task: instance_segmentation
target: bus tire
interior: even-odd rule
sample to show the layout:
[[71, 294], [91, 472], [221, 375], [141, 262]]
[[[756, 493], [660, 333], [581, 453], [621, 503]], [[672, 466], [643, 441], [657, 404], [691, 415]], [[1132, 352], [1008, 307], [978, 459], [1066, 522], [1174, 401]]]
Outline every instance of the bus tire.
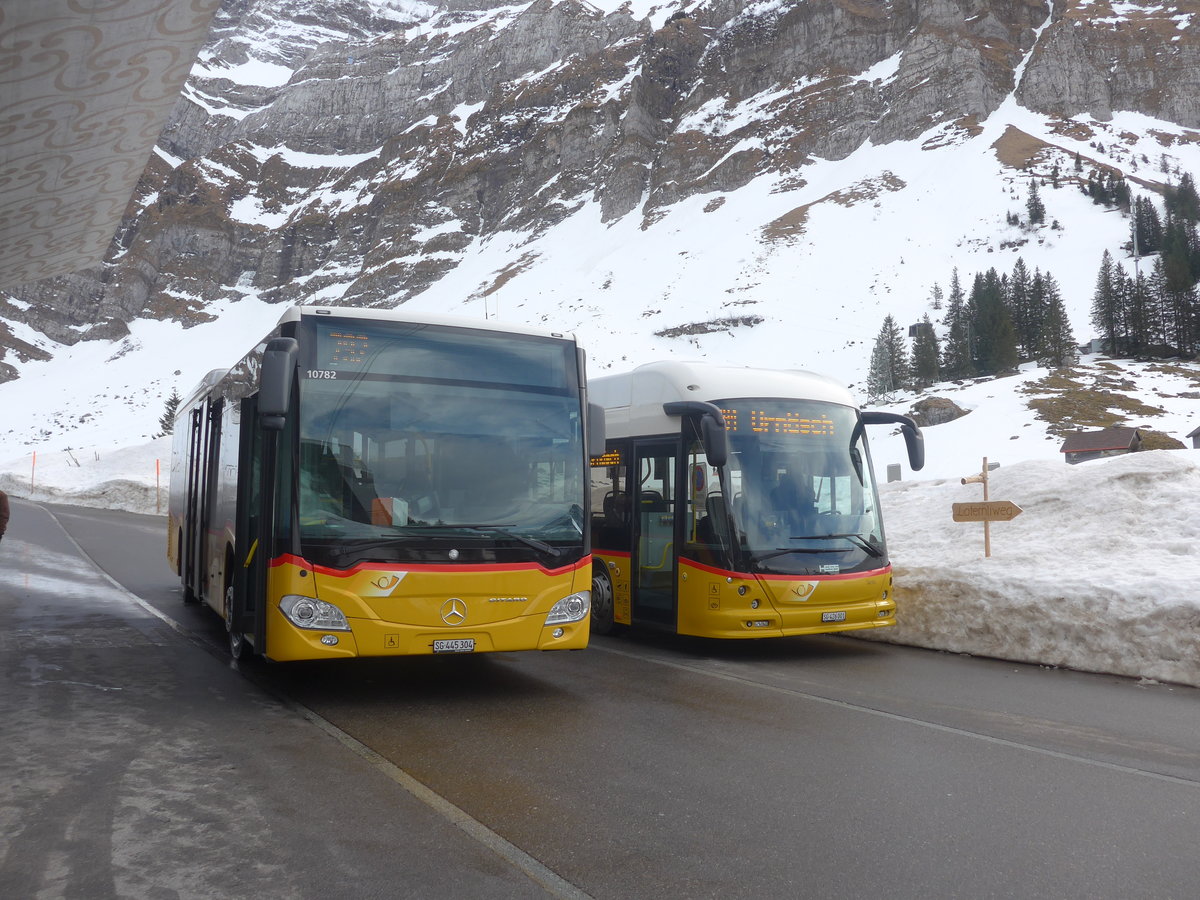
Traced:
[[249, 656], [249, 645], [243, 633], [234, 629], [233, 624], [233, 612], [234, 590], [233, 585], [229, 584], [226, 588], [225, 597], [225, 624], [229, 639], [229, 648], [231, 657], [235, 660], [241, 660]]
[[593, 564], [590, 628], [590, 633], [594, 635], [610, 635], [616, 630], [614, 618], [614, 594], [611, 580], [602, 561], [598, 561]]
[[183, 533], [181, 528], [177, 533], [176, 554], [176, 574], [180, 577], [183, 590], [182, 599], [185, 604], [193, 604], [197, 602], [197, 596], [193, 589], [184, 576], [183, 567], [183, 559], [184, 555], [183, 546]]

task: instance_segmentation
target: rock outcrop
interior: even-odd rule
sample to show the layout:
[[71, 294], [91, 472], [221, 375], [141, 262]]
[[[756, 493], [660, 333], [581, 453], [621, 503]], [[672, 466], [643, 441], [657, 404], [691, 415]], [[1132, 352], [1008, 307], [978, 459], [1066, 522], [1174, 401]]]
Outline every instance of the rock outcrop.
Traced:
[[[0, 321], [24, 323], [57, 343], [118, 335], [138, 316], [201, 322], [212, 302], [251, 293], [280, 304], [305, 300], [389, 307], [414, 296], [454, 269], [473, 242], [504, 232], [542, 234], [588, 202], [598, 203], [606, 222], [636, 213], [648, 224], [665, 208], [697, 194], [731, 192], [765, 173], [800, 178], [811, 159], [842, 159], [863, 144], [916, 138], [937, 127], [969, 131], [1013, 94], [1032, 110], [1067, 117], [1083, 111], [1102, 119], [1116, 109], [1136, 109], [1188, 127], [1200, 127], [1200, 29], [1180, 27], [1180, 18], [1200, 11], [1193, 0], [1116, 15], [1105, 2], [1022, 0], [827, 0], [790, 4], [753, 4], [724, 0], [695, 3], [659, 23], [632, 18], [627, 7], [607, 14], [580, 0], [541, 0], [515, 7], [488, 0], [433, 6], [289, 0], [229, 0], [102, 266], [0, 295]], [[15, 374], [4, 358], [29, 359], [42, 351], [0, 329], [0, 381]]]

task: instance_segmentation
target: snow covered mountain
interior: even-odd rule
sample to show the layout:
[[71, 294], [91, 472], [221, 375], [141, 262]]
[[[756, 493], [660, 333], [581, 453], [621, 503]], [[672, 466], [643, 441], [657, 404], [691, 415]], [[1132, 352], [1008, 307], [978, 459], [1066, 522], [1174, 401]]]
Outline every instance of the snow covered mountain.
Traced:
[[[127, 444], [154, 433], [166, 396], [187, 391], [208, 369], [230, 363], [293, 302], [396, 306], [542, 325], [578, 333], [597, 372], [667, 356], [816, 370], [861, 385], [876, 331], [886, 314], [905, 324], [921, 319], [953, 272], [1008, 271], [1018, 258], [1058, 279], [1077, 337], [1091, 337], [1088, 312], [1101, 254], [1107, 250], [1128, 268], [1129, 218], [1083, 193], [1088, 177], [1122, 178], [1133, 194], [1160, 203], [1164, 188], [1200, 167], [1200, 2], [945, 0], [929, 3], [829, 0], [664, 3], [642, 0], [420, 3], [413, 0], [228, 0], [102, 266], [0, 295], [0, 460], [42, 445], [79, 447], [110, 439], [117, 421]], [[1023, 214], [1030, 185], [1040, 184], [1046, 222], [1032, 225]]]

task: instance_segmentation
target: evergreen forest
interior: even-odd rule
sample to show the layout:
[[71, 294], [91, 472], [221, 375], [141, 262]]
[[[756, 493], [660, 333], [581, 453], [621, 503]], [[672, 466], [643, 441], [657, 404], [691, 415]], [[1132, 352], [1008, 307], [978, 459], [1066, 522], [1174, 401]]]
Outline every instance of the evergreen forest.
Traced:
[[[930, 306], [941, 314], [939, 330], [927, 313], [921, 322], [908, 326], [907, 335], [892, 315], [887, 315], [874, 341], [867, 378], [867, 393], [873, 398], [885, 398], [894, 391], [925, 388], [939, 381], [998, 375], [1013, 371], [1024, 361], [1059, 369], [1074, 362], [1080, 350], [1070, 325], [1058, 283], [1051, 273], [1029, 268], [1020, 257], [1009, 273], [992, 268], [969, 277], [969, 287], [955, 268], [950, 277], [948, 292], [934, 284]], [[1105, 351], [1116, 356], [1139, 358], [1195, 358], [1200, 352], [1200, 240], [1200, 200], [1190, 175], [1185, 174], [1164, 189], [1162, 217], [1151, 199], [1131, 196], [1123, 181], [1090, 177], [1080, 187], [1095, 203], [1122, 208], [1130, 217], [1129, 252], [1135, 271], [1131, 274], [1106, 251], [1101, 259], [1092, 300], [1090, 324], [1095, 328]], [[1031, 182], [1025, 208], [1031, 225], [1044, 223], [1045, 209], [1036, 182]]]

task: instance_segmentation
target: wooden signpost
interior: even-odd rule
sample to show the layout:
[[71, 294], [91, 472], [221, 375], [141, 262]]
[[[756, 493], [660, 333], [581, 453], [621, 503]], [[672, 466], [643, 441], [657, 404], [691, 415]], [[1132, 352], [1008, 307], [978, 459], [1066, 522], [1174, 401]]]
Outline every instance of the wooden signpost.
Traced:
[[1022, 512], [1022, 508], [1007, 500], [1000, 501], [990, 500], [976, 503], [952, 503], [953, 515], [953, 520], [957, 522], [971, 522], [1010, 521]]
[[994, 501], [989, 499], [989, 490], [988, 477], [989, 469], [988, 460], [984, 456], [981, 473], [960, 479], [962, 484], [979, 483], [983, 484], [983, 502], [952, 504], [953, 521], [958, 522], [984, 522], [984, 534], [985, 557], [990, 557], [990, 522], [995, 521], [1010, 521], [1022, 512], [1022, 508], [1007, 500]]

